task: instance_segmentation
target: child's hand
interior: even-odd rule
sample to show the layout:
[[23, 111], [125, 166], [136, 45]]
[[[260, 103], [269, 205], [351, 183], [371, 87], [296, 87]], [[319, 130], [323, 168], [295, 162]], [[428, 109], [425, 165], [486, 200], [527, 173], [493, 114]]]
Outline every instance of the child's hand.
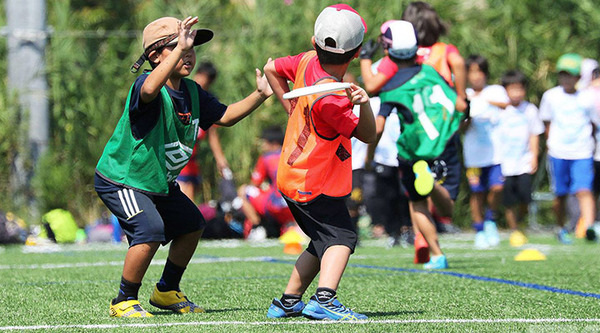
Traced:
[[198, 17], [192, 17], [190, 16], [185, 19], [179, 23], [179, 31], [178, 42], [177, 46], [181, 47], [181, 50], [186, 51], [192, 49], [196, 33], [196, 31], [190, 28], [198, 22]]
[[345, 90], [350, 101], [355, 105], [360, 104], [364, 104], [369, 102], [369, 97], [366, 91], [362, 88], [353, 83], [351, 83], [351, 87], [350, 88]]
[[[256, 77], [257, 91], [261, 94], [266, 98], [267, 98], [273, 94], [273, 91], [265, 75], [261, 73], [261, 72], [257, 67], [256, 69]], [[267, 62], [268, 63], [272, 61], [270, 57]]]

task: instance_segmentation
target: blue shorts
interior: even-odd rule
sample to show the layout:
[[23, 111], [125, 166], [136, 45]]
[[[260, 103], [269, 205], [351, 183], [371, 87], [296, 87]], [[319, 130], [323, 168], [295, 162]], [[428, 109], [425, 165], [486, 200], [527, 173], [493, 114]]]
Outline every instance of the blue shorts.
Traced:
[[470, 189], [472, 193], [480, 193], [488, 191], [491, 187], [498, 186], [502, 186], [504, 182], [504, 178], [502, 174], [500, 165], [493, 165], [488, 167], [478, 168], [467, 168], [466, 174], [469, 184]]
[[556, 196], [564, 196], [570, 194], [575, 194], [584, 191], [591, 191], [594, 178], [594, 167], [592, 158], [573, 160], [567, 160], [550, 157], [548, 163], [548, 172], [550, 176], [551, 188]]
[[123, 231], [127, 237], [129, 246], [145, 243], [159, 242], [164, 245], [179, 236], [201, 230], [207, 225], [197, 206], [180, 190], [179, 186], [170, 186], [168, 196], [153, 195], [122, 187], [118, 191], [98, 192], [100, 198], [111, 212], [116, 216]]

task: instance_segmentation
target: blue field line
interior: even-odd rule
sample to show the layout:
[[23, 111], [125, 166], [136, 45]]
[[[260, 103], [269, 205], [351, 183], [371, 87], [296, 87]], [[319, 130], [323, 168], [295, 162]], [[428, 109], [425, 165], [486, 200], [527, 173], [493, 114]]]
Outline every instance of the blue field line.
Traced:
[[[473, 280], [488, 282], [492, 282], [510, 285], [537, 290], [546, 291], [555, 293], [572, 295], [584, 297], [590, 297], [600, 299], [600, 294], [583, 292], [568, 289], [564, 289], [532, 283], [496, 278], [487, 277], [449, 271], [437, 270], [429, 270], [393, 267], [355, 264], [348, 264], [349, 267], [392, 271], [399, 272], [434, 274], [444, 275]], [[265, 260], [266, 262], [277, 263], [295, 264], [292, 261], [270, 258]]]

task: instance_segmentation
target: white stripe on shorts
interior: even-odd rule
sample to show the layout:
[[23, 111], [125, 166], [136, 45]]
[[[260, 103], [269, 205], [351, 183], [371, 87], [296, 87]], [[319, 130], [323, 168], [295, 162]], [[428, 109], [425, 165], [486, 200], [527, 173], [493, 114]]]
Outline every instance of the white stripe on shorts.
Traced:
[[119, 190], [118, 193], [118, 195], [125, 213], [128, 218], [132, 216], [132, 214], [131, 214], [128, 206], [125, 201], [123, 194], [123, 190]]

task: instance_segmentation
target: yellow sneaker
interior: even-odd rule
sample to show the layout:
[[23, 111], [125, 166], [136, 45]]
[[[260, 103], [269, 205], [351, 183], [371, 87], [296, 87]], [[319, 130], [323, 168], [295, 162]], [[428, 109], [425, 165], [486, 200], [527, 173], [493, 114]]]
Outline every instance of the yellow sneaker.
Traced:
[[414, 183], [415, 189], [418, 194], [422, 196], [426, 196], [430, 194], [433, 189], [435, 180], [427, 163], [427, 162], [423, 160], [418, 160], [413, 166], [413, 171], [415, 175], [415, 179]]
[[528, 241], [527, 237], [520, 231], [516, 230], [511, 233], [509, 238], [509, 242], [512, 247], [520, 247], [526, 244]]
[[167, 310], [171, 310], [178, 313], [203, 313], [206, 311], [192, 302], [191, 302], [183, 292], [174, 290], [163, 292], [159, 291], [155, 285], [154, 290], [150, 299], [150, 304], [158, 308]]
[[137, 300], [120, 301], [119, 303], [113, 304], [115, 300], [114, 298], [110, 305], [109, 311], [110, 317], [127, 317], [132, 318], [153, 317], [153, 315], [142, 308], [140, 302]]

